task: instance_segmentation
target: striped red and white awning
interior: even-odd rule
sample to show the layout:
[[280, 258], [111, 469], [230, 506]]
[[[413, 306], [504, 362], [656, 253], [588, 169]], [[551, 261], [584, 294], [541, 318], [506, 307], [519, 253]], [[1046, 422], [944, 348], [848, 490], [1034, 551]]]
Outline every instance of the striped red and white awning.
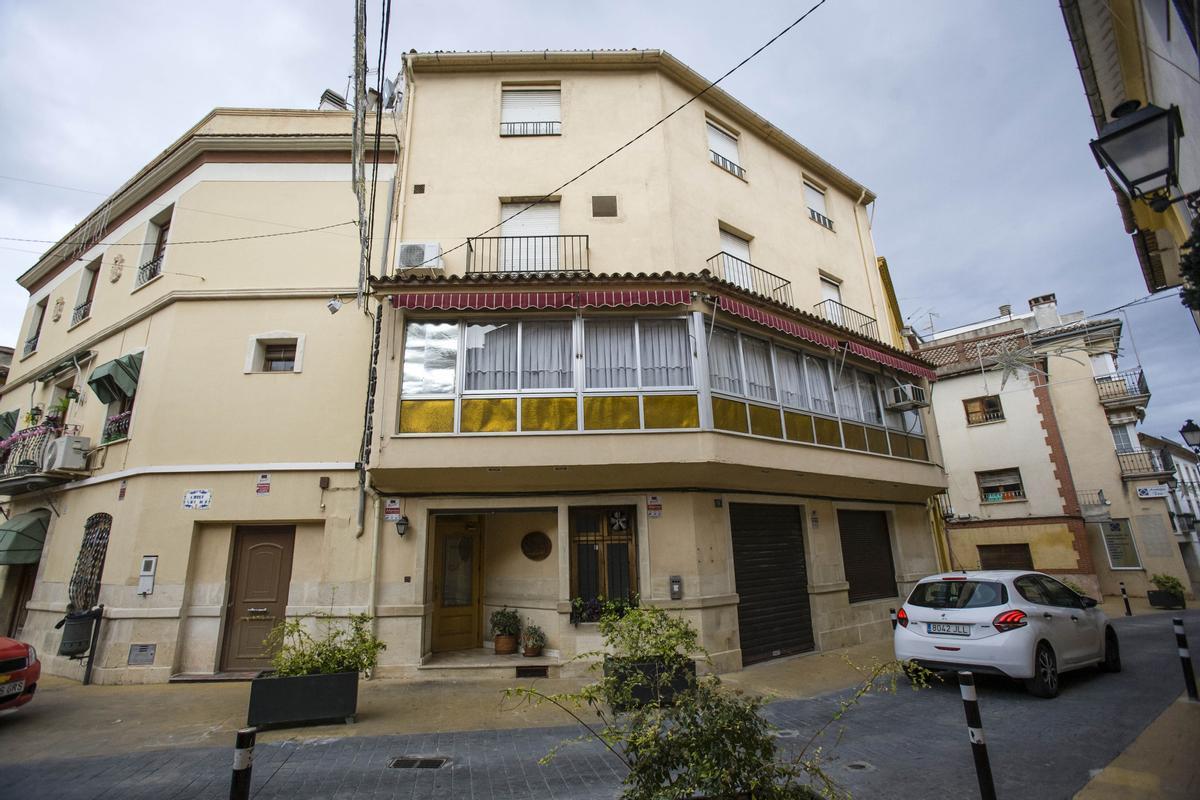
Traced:
[[850, 351], [856, 355], [903, 372], [930, 380], [936, 380], [936, 372], [930, 368], [852, 341], [847, 343]]
[[838, 349], [838, 340], [834, 337], [808, 327], [725, 296], [719, 296], [718, 300], [719, 306], [723, 311], [803, 340], [831, 349]]
[[666, 290], [597, 290], [566, 292], [441, 292], [403, 293], [392, 295], [393, 306], [397, 308], [446, 311], [469, 310], [538, 310], [572, 308], [603, 308], [675, 306], [691, 304], [692, 294], [690, 289], [670, 289]]

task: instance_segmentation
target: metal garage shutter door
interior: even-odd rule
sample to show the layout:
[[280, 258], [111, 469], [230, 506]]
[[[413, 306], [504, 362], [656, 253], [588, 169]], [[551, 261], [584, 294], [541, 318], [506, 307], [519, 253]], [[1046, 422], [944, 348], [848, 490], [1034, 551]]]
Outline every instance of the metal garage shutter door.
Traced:
[[732, 503], [730, 509], [736, 588], [739, 596], [738, 617], [743, 664], [750, 664], [776, 657], [812, 650], [814, 646], [804, 553], [801, 510], [798, 506]]
[[885, 512], [879, 511], [838, 510], [838, 517], [845, 573], [849, 586], [849, 601], [853, 603], [865, 600], [897, 597], [898, 593], [893, 557]]
[[1034, 570], [1030, 548], [1027, 543], [1012, 543], [1010, 544], [977, 545], [981, 569], [988, 570]]

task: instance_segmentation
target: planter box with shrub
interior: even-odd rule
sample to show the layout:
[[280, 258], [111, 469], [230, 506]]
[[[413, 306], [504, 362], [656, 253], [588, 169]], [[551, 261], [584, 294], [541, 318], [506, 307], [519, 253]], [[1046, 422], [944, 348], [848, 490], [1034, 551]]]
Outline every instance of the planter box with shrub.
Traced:
[[605, 658], [603, 670], [605, 678], [611, 678], [627, 690], [628, 698], [614, 699], [614, 710], [623, 711], [653, 703], [663, 706], [673, 705], [678, 697], [688, 691], [695, 685], [697, 673], [695, 661], [680, 657], [643, 660], [609, 656]]
[[1166, 609], [1182, 609], [1186, 607], [1184, 596], [1184, 588], [1182, 582], [1172, 576], [1164, 574], [1156, 574], [1151, 577], [1150, 581], [1157, 589], [1147, 591], [1147, 599], [1152, 607]]
[[353, 723], [356, 715], [359, 673], [351, 672], [294, 676], [271, 676], [256, 678], [252, 682], [246, 725], [257, 727], [309, 724], [320, 722], [340, 722]]

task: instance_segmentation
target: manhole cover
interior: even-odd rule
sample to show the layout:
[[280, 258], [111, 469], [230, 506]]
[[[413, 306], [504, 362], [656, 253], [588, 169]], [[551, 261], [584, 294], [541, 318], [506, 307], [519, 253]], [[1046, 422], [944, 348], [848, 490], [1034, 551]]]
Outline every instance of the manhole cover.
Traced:
[[443, 767], [450, 759], [443, 757], [399, 757], [391, 759], [388, 763], [388, 768], [405, 769], [437, 769]]
[[875, 767], [869, 763], [864, 761], [853, 761], [855, 762], [850, 762], [845, 765], [847, 769], [855, 771], [874, 771]]

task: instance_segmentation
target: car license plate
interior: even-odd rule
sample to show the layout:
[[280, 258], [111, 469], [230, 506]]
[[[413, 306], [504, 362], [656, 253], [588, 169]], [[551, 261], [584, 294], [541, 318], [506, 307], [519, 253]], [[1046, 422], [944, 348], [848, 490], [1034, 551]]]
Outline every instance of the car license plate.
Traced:
[[966, 624], [936, 623], [927, 623], [927, 631], [931, 634], [945, 634], [963, 636], [970, 636], [970, 625]]
[[17, 681], [17, 682], [0, 685], [0, 697], [5, 697], [11, 695], [20, 694], [24, 688], [24, 681]]

